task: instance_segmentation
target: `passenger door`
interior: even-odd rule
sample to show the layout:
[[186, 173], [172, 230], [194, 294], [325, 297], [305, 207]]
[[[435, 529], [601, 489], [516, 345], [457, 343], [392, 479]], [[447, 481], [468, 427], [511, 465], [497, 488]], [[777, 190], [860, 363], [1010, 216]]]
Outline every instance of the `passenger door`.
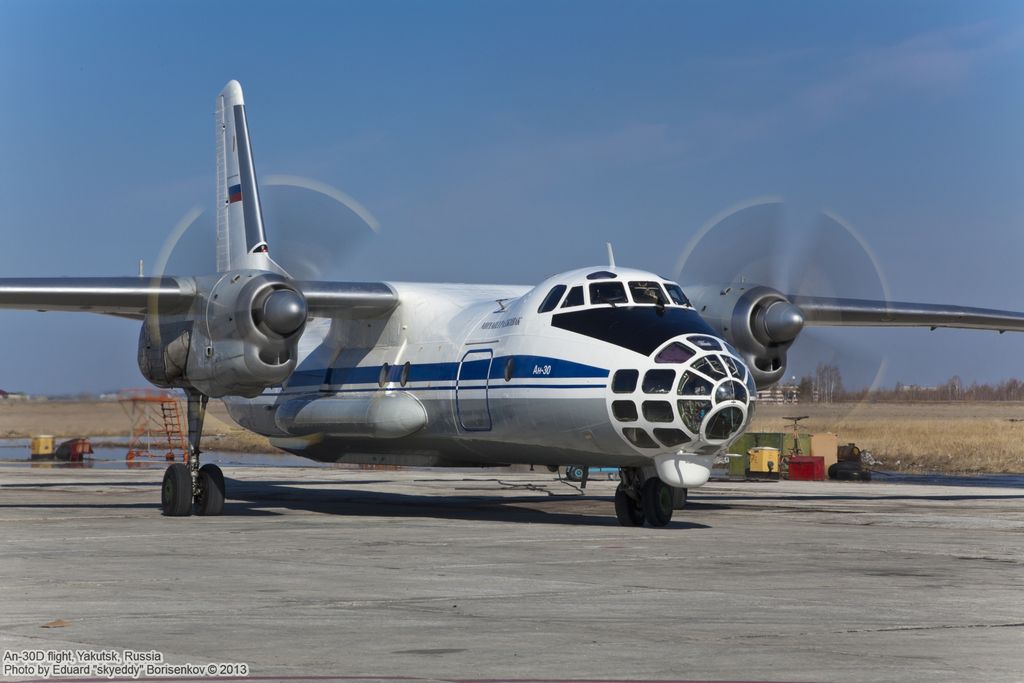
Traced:
[[489, 378], [493, 357], [493, 349], [473, 349], [465, 353], [459, 365], [456, 383], [456, 411], [459, 424], [466, 431], [489, 431], [492, 426], [489, 404]]

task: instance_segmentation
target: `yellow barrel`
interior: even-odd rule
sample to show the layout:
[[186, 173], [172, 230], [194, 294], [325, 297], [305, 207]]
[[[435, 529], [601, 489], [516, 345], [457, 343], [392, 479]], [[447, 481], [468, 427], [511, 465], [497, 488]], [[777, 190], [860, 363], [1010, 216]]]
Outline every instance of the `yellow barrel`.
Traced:
[[749, 458], [749, 471], [752, 473], [779, 474], [779, 449], [771, 447], [756, 447], [748, 450]]
[[34, 457], [53, 455], [55, 438], [51, 435], [38, 435], [32, 437], [30, 445], [31, 456]]

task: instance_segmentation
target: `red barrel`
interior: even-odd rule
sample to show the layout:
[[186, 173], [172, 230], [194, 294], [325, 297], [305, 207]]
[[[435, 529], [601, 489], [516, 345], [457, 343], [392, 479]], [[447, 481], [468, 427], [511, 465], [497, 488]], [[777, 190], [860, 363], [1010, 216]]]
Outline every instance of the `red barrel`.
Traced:
[[820, 481], [825, 479], [824, 457], [820, 456], [794, 456], [789, 459], [789, 480]]

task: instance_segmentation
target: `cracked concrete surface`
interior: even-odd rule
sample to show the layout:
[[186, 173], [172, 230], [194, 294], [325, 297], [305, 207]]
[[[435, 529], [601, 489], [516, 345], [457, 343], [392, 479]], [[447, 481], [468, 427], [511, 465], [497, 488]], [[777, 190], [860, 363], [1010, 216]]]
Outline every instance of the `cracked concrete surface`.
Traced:
[[[157, 509], [160, 470], [59, 470], [0, 464], [0, 651], [33, 648], [156, 648], [174, 662], [245, 661], [262, 680], [328, 676], [436, 679], [730, 679], [786, 681], [1024, 681], [1024, 490], [870, 483], [714, 483], [691, 494], [691, 501], [667, 529], [625, 529], [615, 525], [611, 500], [615, 482], [592, 481], [584, 497], [546, 473], [403, 471], [239, 467], [227, 470], [229, 499], [224, 518], [162, 519]], [[39, 628], [58, 618], [70, 623], [66, 628]]]

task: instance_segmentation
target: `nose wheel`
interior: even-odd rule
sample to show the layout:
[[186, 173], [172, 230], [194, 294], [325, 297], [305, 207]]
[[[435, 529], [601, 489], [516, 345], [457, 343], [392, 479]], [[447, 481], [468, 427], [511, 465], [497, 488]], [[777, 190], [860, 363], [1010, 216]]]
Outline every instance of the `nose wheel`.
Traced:
[[225, 485], [223, 473], [219, 467], [213, 464], [200, 465], [200, 443], [208, 396], [194, 390], [186, 390], [188, 399], [188, 427], [189, 457], [187, 463], [176, 463], [169, 466], [165, 472], [161, 492], [161, 505], [164, 516], [187, 516], [193, 513], [205, 516], [222, 515], [225, 498]]
[[641, 468], [620, 468], [620, 483], [615, 494], [615, 506], [616, 516], [621, 526], [641, 526], [645, 524], [652, 527], [665, 527], [671, 520], [674, 511], [675, 495], [673, 488], [667, 485], [656, 476], [645, 477]]

